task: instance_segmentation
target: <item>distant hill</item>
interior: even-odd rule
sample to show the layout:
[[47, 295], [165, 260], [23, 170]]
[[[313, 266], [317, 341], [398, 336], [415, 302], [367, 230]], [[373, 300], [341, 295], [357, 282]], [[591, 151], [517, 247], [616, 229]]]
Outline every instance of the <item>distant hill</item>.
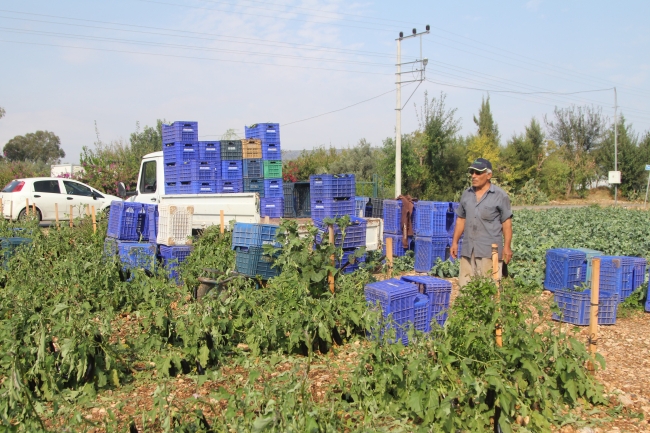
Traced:
[[[303, 151], [303, 150], [282, 150], [282, 160], [287, 161], [297, 159]], [[343, 150], [344, 149], [337, 149], [337, 153]], [[309, 150], [310, 149], [306, 149], [304, 150]]]

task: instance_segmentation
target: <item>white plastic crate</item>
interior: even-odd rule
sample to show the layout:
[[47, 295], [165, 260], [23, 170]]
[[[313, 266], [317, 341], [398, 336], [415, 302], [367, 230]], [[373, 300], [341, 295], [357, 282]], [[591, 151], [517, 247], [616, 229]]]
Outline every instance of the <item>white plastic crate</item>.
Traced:
[[194, 206], [186, 206], [163, 204], [159, 204], [158, 209], [159, 214], [158, 225], [158, 232], [156, 242], [161, 245], [171, 246], [180, 245], [190, 245], [192, 242], [191, 237], [192, 233]]

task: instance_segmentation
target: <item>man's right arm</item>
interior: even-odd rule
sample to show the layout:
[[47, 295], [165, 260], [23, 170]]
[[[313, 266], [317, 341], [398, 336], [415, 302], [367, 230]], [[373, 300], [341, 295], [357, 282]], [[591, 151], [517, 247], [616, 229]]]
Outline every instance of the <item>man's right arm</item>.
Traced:
[[454, 233], [453, 235], [452, 244], [450, 248], [450, 254], [453, 259], [456, 259], [459, 255], [460, 251], [458, 251], [458, 243], [463, 233], [465, 225], [465, 218], [457, 217], [456, 222]]

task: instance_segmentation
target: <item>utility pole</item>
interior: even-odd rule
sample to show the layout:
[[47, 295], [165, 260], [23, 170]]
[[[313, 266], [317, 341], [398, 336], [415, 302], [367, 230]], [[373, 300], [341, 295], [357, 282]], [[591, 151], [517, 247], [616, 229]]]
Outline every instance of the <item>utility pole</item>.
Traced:
[[[401, 87], [402, 83], [417, 82], [421, 83], [425, 78], [425, 69], [429, 59], [422, 59], [422, 34], [430, 34], [430, 26], [426, 24], [426, 31], [420, 33], [414, 28], [411, 35], [404, 36], [402, 31], [399, 34], [399, 38], [396, 39], [397, 43], [396, 100], [396, 149], [395, 172], [395, 197], [401, 196], [401, 117], [401, 112], [403, 108], [401, 101]], [[420, 35], [420, 58], [412, 62], [401, 63], [401, 40], [415, 37]], [[402, 81], [402, 73], [401, 66], [408, 64], [420, 64], [421, 68], [407, 72], [415, 73], [419, 73], [419, 78], [414, 80]]]
[[[615, 149], [614, 162], [615, 164], [614, 171], [617, 172], [617, 122], [617, 94], [616, 87], [614, 87], [615, 101], [615, 114], [614, 118], [615, 122], [615, 137], [614, 143]], [[615, 184], [615, 207], [617, 204], [617, 194], [618, 184]]]

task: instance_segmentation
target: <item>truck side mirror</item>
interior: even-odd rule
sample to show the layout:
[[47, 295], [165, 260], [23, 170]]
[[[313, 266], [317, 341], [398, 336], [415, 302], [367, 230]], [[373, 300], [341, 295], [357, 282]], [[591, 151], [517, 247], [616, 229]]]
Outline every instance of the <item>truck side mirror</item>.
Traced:
[[125, 184], [123, 182], [119, 182], [117, 186], [117, 188], [118, 196], [123, 199], [127, 196]]

